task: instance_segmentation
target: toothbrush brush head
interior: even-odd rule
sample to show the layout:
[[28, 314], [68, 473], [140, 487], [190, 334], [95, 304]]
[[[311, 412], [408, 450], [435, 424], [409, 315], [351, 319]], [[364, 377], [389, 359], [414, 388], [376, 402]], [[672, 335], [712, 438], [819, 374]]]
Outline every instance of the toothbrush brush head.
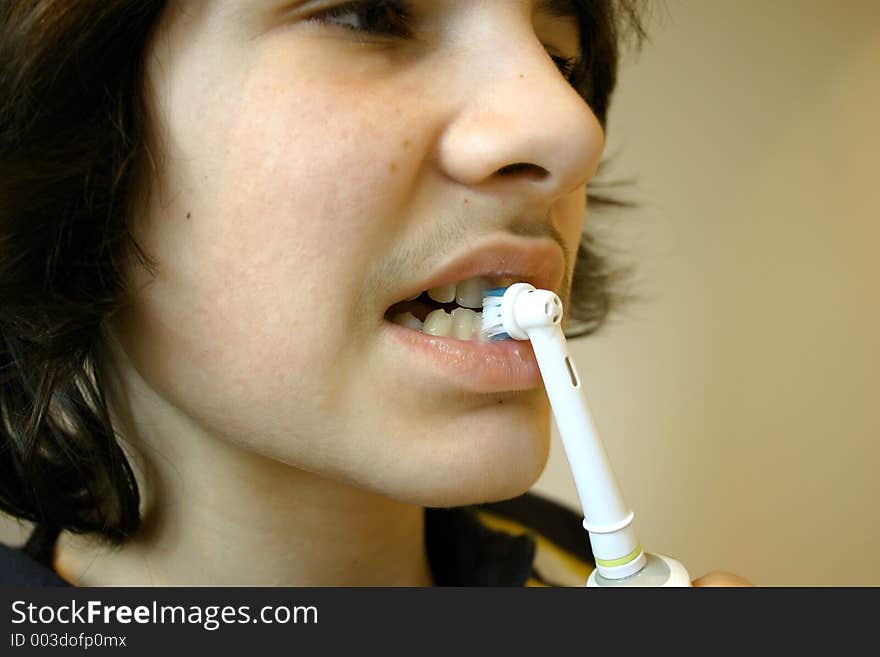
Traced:
[[516, 283], [508, 287], [493, 288], [484, 292], [481, 333], [483, 337], [489, 340], [510, 339], [529, 340], [528, 331], [532, 329], [545, 328], [560, 324], [562, 317], [562, 303], [556, 294], [548, 290], [540, 290], [527, 283]]

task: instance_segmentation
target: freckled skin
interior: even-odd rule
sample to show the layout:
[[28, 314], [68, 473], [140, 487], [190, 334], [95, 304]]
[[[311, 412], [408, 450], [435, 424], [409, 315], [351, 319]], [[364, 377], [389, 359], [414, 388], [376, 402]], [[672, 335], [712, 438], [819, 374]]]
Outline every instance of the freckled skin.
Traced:
[[[454, 3], [444, 9], [449, 44], [420, 58], [418, 67], [346, 41], [346, 33], [310, 31], [295, 23], [253, 37], [227, 18], [207, 11], [178, 15], [157, 43], [148, 70], [169, 155], [138, 237], [160, 264], [155, 281], [135, 271], [138, 292], [114, 326], [134, 369], [154, 391], [201, 432], [301, 467], [419, 504], [463, 504], [487, 495], [495, 499], [525, 490], [541, 472], [549, 440], [549, 410], [543, 390], [520, 396], [501, 411], [429, 381], [411, 379], [405, 364], [381, 338], [380, 328], [388, 296], [437, 264], [401, 260], [424, 243], [439, 244], [438, 258], [480, 236], [504, 235], [518, 217], [554, 222], [574, 253], [582, 230], [586, 181], [596, 168], [605, 142], [594, 114], [546, 56], [541, 41], [555, 39], [559, 47], [577, 47], [576, 33], [535, 28], [507, 2], [492, 2], [475, 14]], [[185, 202], [201, 221], [183, 223], [168, 221]], [[549, 173], [539, 184], [532, 175], [536, 166]], [[383, 269], [396, 274], [368, 286]], [[521, 102], [524, 97], [542, 98], [540, 106]], [[468, 204], [467, 217], [454, 211]]]
[[[549, 441], [550, 409], [543, 390], [473, 395], [452, 384], [413, 375], [410, 360], [385, 338], [383, 314], [399, 292], [473, 239], [507, 234], [516, 221], [552, 221], [573, 254], [580, 238], [585, 209], [585, 186], [598, 165], [605, 139], [596, 118], [547, 57], [546, 44], [569, 54], [577, 50], [577, 33], [570, 21], [538, 20], [508, 0], [425, 3], [442, 32], [426, 50], [413, 41], [365, 42], [344, 28], [309, 25], [295, 11], [283, 19], [269, 16], [268, 3], [201, 2], [170, 3], [146, 54], [148, 88], [165, 154], [148, 203], [139, 208], [134, 236], [156, 264], [154, 276], [132, 264], [128, 305], [108, 323], [109, 368], [126, 449], [134, 450], [145, 515], [142, 532], [113, 551], [73, 548], [62, 540], [61, 568], [85, 585], [430, 585], [424, 546], [424, 506], [453, 506], [511, 497], [531, 487], [545, 465]], [[533, 168], [504, 174], [505, 167], [524, 164]], [[548, 173], [539, 180], [531, 174], [537, 167]]]
[[601, 157], [605, 137], [593, 112], [560, 74], [546, 47], [574, 54], [580, 45], [574, 21], [539, 21], [508, 0], [421, 4], [436, 39], [365, 40], [343, 27], [305, 21], [305, 12], [271, 13], [270, 3], [169, 2], [145, 54], [146, 88], [163, 157], [134, 220], [133, 235], [155, 265], [154, 274], [131, 263], [127, 305], [107, 323], [107, 379], [115, 382], [112, 402], [141, 486], [145, 520], [142, 532], [118, 550], [102, 554], [61, 541], [59, 563], [83, 585], [278, 585], [425, 585], [431, 583], [424, 547], [424, 507], [456, 506], [512, 497], [530, 488], [546, 464], [551, 413], [543, 389], [475, 395], [453, 377], [425, 376], [424, 361], [389, 338], [384, 312], [405, 290], [478, 241], [512, 236], [516, 226], [552, 221], [571, 253], [576, 252], [585, 215], [585, 188]]

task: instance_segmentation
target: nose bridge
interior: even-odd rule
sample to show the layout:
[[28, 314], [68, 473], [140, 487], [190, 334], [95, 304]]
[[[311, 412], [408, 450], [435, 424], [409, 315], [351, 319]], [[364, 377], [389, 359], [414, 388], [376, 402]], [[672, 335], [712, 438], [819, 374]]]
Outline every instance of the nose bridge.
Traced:
[[457, 48], [448, 63], [451, 72], [447, 100], [455, 104], [438, 142], [438, 159], [447, 175], [465, 185], [475, 186], [501, 181], [533, 195], [562, 195], [586, 183], [595, 173], [604, 145], [603, 131], [595, 115], [580, 95], [558, 71], [533, 32], [527, 32], [520, 27], [515, 36], [510, 25], [483, 29], [481, 42]]

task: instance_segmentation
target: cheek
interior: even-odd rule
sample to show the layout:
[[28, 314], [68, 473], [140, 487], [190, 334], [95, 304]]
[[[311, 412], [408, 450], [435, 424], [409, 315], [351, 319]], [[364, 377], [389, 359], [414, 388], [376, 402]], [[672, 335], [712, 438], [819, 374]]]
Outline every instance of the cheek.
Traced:
[[280, 64], [286, 57], [269, 54], [258, 75], [252, 75], [244, 92], [246, 103], [229, 135], [229, 146], [235, 150], [227, 160], [224, 176], [227, 193], [223, 204], [230, 207], [260, 208], [266, 217], [274, 217], [281, 232], [293, 226], [301, 253], [311, 255], [310, 246], [331, 244], [354, 245], [381, 237], [394, 220], [393, 208], [403, 202], [406, 193], [405, 172], [414, 173], [410, 158], [415, 157], [405, 125], [414, 131], [418, 129], [403, 119], [399, 91], [379, 84], [374, 80], [341, 79], [320, 71], [312, 77], [301, 74], [309, 67], [304, 63]]
[[[400, 96], [372, 82], [336, 81], [333, 76], [299, 79], [279, 87], [277, 80], [293, 78], [288, 65], [276, 71], [278, 56], [250, 81], [246, 93], [248, 109], [230, 131], [228, 141], [233, 152], [225, 163], [215, 212], [224, 216], [222, 241], [249, 250], [268, 265], [273, 262], [281, 281], [295, 280], [311, 299], [329, 292], [355, 304], [363, 293], [362, 280], [405, 224], [403, 207], [411, 193], [417, 155], [408, 134], [417, 132], [416, 126], [388, 118]], [[250, 119], [253, 115], [261, 117], [258, 123]], [[350, 305], [335, 310], [347, 311]]]
[[391, 99], [377, 94], [375, 80], [367, 93], [351, 81], [334, 86], [327, 78], [297, 80], [277, 64], [261, 65], [236, 93], [241, 100], [230, 115], [206, 116], [206, 124], [170, 125], [173, 149], [163, 183], [165, 202], [154, 205], [144, 245], [159, 263], [159, 275], [139, 296], [127, 324], [131, 351], [140, 351], [140, 366], [174, 390], [172, 397], [203, 394], [206, 402], [223, 387], [223, 398], [270, 406], [292, 397], [325, 410], [335, 402], [329, 392], [345, 385], [345, 366], [356, 359], [359, 305], [368, 303], [369, 291], [363, 289], [366, 274], [392, 239], [409, 186], [403, 173], [417, 168], [406, 160], [416, 156], [400, 124], [387, 119]]

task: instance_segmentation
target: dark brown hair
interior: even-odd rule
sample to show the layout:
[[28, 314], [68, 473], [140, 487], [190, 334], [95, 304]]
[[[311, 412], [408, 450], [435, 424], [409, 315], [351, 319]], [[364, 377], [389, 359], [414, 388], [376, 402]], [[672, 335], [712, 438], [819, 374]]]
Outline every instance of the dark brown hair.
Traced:
[[[123, 305], [126, 288], [124, 274], [133, 258], [149, 268], [150, 262], [132, 237], [132, 202], [155, 166], [150, 149], [150, 113], [145, 92], [144, 53], [168, 0], [108, 0], [70, 3], [57, 0], [6, 0], [0, 4], [0, 510], [51, 528], [97, 533], [116, 543], [133, 534], [139, 526], [139, 492], [131, 466], [121, 449], [108, 408], [107, 391], [99, 363], [104, 321]], [[578, 87], [604, 127], [617, 70], [620, 41], [626, 27], [639, 38], [643, 35], [634, 0], [580, 0], [584, 56]], [[571, 335], [583, 335], [598, 329], [612, 308], [614, 274], [587, 234], [579, 248], [571, 302]]]

